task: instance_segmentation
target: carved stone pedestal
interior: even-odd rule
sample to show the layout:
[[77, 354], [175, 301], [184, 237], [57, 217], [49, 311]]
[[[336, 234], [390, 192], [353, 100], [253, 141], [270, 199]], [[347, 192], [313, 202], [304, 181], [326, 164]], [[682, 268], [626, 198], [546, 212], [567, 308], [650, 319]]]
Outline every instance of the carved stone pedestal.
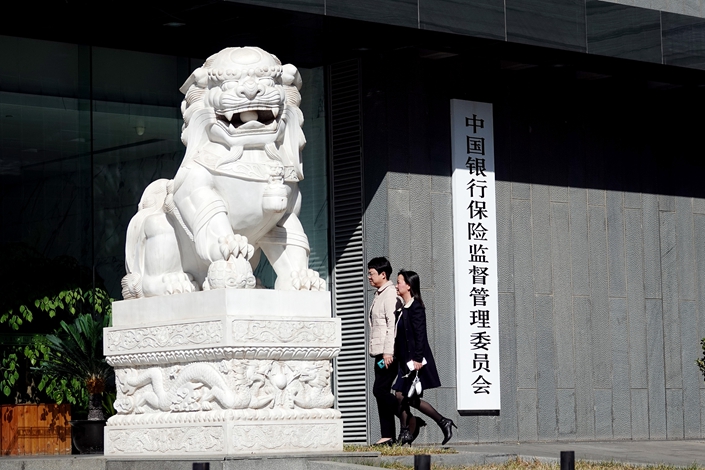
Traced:
[[342, 451], [342, 422], [339, 411], [333, 409], [334, 399], [331, 389], [331, 360], [339, 354], [341, 343], [340, 320], [330, 316], [330, 296], [328, 292], [220, 289], [208, 291], [114, 302], [113, 307], [113, 327], [106, 330], [104, 347], [108, 362], [115, 368], [117, 386], [116, 415], [109, 419], [105, 431], [105, 456], [238, 455], [258, 453]]

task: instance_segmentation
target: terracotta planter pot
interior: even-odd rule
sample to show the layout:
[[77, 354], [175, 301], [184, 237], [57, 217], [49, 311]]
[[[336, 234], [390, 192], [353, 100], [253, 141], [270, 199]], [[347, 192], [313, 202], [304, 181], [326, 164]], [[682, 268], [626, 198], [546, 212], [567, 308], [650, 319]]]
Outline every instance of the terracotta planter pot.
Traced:
[[74, 420], [70, 422], [72, 429], [72, 442], [76, 449], [82, 454], [102, 454], [104, 446], [104, 434], [105, 420]]

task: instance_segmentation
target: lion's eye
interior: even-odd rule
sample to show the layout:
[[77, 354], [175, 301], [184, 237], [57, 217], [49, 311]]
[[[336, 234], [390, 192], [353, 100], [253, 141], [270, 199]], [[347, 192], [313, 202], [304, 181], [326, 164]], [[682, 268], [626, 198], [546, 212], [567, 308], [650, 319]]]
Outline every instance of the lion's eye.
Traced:
[[270, 78], [264, 78], [259, 80], [259, 84], [260, 84], [267, 87], [273, 87], [275, 84], [274, 80], [273, 80]]
[[222, 90], [225, 91], [231, 90], [236, 88], [238, 83], [235, 81], [227, 81], [222, 84], [221, 87]]

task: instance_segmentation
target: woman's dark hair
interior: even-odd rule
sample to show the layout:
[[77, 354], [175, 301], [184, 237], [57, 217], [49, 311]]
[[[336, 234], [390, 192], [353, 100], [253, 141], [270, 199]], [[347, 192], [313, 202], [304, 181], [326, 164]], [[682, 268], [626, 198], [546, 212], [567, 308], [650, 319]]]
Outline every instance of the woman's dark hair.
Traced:
[[425, 305], [422, 299], [420, 288], [420, 279], [419, 275], [415, 272], [410, 270], [401, 269], [397, 274], [402, 276], [405, 282], [410, 288], [410, 292], [413, 298], [420, 303], [421, 307]]

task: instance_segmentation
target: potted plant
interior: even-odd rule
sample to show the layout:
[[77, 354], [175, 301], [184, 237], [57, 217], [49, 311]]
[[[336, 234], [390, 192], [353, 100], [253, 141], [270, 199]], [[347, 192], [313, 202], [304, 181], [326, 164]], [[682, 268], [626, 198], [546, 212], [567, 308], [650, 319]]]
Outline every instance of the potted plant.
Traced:
[[80, 453], [103, 453], [103, 430], [105, 423], [105, 416], [103, 410], [102, 396], [107, 384], [114, 384], [114, 372], [111, 366], [107, 364], [103, 355], [103, 328], [110, 326], [110, 314], [79, 314], [71, 324], [61, 320], [59, 331], [44, 337], [38, 337], [37, 341], [45, 341], [46, 348], [44, 356], [36, 369], [43, 375], [38, 387], [59, 403], [67, 399], [67, 394], [71, 394], [77, 399], [87, 399], [88, 411], [87, 420], [71, 420], [73, 444]]
[[[61, 319], [70, 322], [79, 314], [86, 313], [109, 314], [111, 307], [111, 299], [100, 278], [93, 275], [92, 268], [81, 264], [74, 258], [68, 256], [48, 257], [25, 243], [0, 244], [0, 285], [4, 286], [0, 300], [0, 403], [11, 404], [46, 402], [47, 396], [37, 390], [35, 378], [31, 371], [43, 357], [47, 342], [37, 341], [36, 337], [54, 333], [60, 329]], [[68, 390], [62, 400], [75, 405], [77, 399]]]

